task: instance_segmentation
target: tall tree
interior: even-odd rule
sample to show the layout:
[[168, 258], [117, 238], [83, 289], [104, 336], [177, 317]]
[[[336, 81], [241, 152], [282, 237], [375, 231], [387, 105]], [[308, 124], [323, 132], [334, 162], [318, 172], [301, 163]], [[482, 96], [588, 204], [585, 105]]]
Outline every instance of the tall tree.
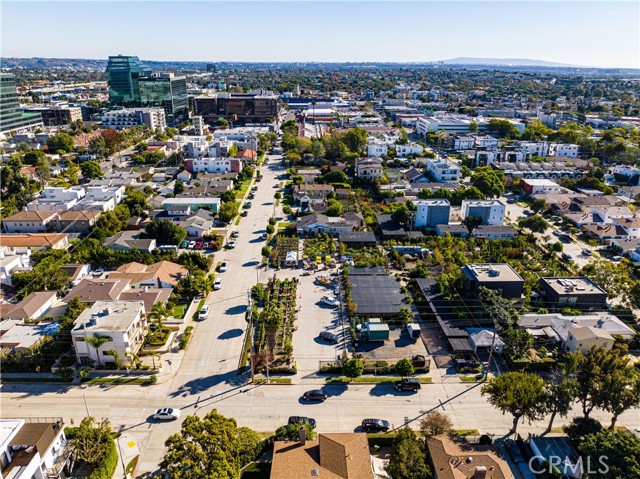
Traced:
[[577, 367], [577, 356], [570, 354], [567, 358], [567, 362], [553, 372], [547, 383], [547, 388], [545, 400], [545, 404], [546, 412], [550, 414], [550, 420], [547, 429], [547, 433], [552, 430], [554, 420], [557, 415], [563, 418], [567, 417], [575, 400], [576, 388], [575, 372]]
[[91, 179], [102, 178], [103, 172], [100, 165], [97, 161], [93, 160], [88, 160], [81, 163], [80, 167], [83, 177]]
[[483, 194], [488, 197], [498, 197], [502, 195], [504, 191], [504, 173], [503, 173], [490, 167], [479, 167], [475, 169], [474, 174], [470, 177], [474, 187], [478, 189]]
[[590, 462], [597, 471], [597, 476], [588, 476], [600, 479], [617, 479], [636, 478], [640, 477], [640, 438], [628, 432], [603, 429], [599, 432], [585, 436], [579, 446], [581, 452], [590, 458]]
[[187, 232], [183, 227], [179, 226], [168, 220], [164, 220], [156, 218], [145, 227], [145, 232], [148, 237], [156, 239], [157, 243], [160, 245], [178, 245], [186, 238]]
[[408, 428], [402, 428], [398, 432], [393, 442], [393, 451], [389, 462], [386, 467], [386, 471], [391, 479], [431, 479], [431, 471], [425, 460], [425, 456], [423, 448], [423, 443], [417, 439], [414, 431]]
[[503, 413], [510, 413], [513, 417], [513, 425], [510, 432], [515, 434], [520, 418], [526, 418], [529, 422], [540, 419], [544, 416], [545, 388], [545, 383], [538, 375], [519, 372], [511, 372], [506, 374], [492, 378], [489, 382], [482, 387], [481, 394], [488, 396], [488, 401]]

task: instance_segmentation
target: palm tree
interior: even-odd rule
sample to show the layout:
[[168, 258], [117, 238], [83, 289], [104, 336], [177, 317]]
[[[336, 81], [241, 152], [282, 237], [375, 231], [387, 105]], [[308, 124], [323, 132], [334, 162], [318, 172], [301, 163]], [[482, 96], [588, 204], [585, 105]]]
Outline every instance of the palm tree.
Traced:
[[93, 337], [87, 337], [86, 340], [88, 343], [96, 349], [98, 360], [98, 365], [102, 365], [100, 358], [100, 347], [110, 340], [110, 338], [106, 336], [101, 336], [95, 333]]

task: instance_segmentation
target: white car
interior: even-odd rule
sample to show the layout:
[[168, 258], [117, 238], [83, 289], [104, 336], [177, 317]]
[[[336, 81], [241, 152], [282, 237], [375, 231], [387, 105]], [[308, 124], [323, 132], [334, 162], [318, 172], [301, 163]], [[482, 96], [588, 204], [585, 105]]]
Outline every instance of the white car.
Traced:
[[339, 301], [336, 297], [330, 296], [325, 296], [321, 298], [321, 302], [325, 304], [330, 306], [335, 307], [339, 306], [340, 302]]
[[177, 420], [180, 416], [182, 412], [178, 409], [172, 408], [163, 408], [159, 409], [154, 413], [153, 418], [157, 420]]
[[189, 244], [189, 249], [194, 249], [196, 244], [196, 241], [191, 241]]
[[200, 320], [204, 320], [208, 317], [210, 310], [209, 306], [205, 305], [200, 309], [200, 310], [198, 314], [198, 319]]
[[220, 265], [219, 268], [219, 272], [226, 272], [228, 269], [228, 263], [227, 261], [223, 261]]
[[219, 278], [215, 280], [213, 287], [214, 290], [219, 290], [221, 289], [222, 279]]
[[235, 248], [236, 244], [236, 241], [234, 240], [232, 240], [227, 243], [227, 247], [228, 249], [232, 249]]

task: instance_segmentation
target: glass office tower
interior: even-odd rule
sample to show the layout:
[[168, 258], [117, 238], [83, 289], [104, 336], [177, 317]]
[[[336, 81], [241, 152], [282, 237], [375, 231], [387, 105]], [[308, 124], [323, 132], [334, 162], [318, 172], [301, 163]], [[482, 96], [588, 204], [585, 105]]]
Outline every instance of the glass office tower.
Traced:
[[118, 56], [109, 56], [107, 68], [107, 76], [109, 87], [109, 94], [110, 102], [115, 105], [130, 106], [140, 106], [139, 78], [151, 75], [151, 70], [142, 63], [137, 56]]
[[0, 135], [4, 136], [29, 130], [44, 126], [42, 117], [40, 113], [25, 113], [20, 110], [19, 99], [16, 88], [15, 78], [13, 74], [7, 73], [0, 73]]
[[162, 107], [165, 111], [166, 120], [169, 126], [175, 126], [188, 119], [188, 103], [186, 77], [180, 76], [176, 76], [171, 73], [163, 73], [139, 78], [140, 101], [142, 106], [149, 107]]

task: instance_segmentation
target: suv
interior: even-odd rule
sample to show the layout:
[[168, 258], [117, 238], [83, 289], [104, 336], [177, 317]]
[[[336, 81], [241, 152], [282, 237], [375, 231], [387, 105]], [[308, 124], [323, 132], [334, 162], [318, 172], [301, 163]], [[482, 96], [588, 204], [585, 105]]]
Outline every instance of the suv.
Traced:
[[416, 391], [421, 389], [421, 385], [418, 379], [412, 378], [406, 378], [401, 380], [394, 383], [395, 388], [399, 391]]
[[324, 401], [326, 400], [328, 396], [320, 389], [316, 390], [314, 390], [308, 391], [303, 394], [303, 399], [307, 401]]
[[328, 331], [321, 331], [319, 334], [319, 338], [330, 342], [334, 344], [338, 343], [339, 339], [337, 335]]
[[200, 310], [198, 313], [198, 320], [203, 320], [207, 319], [210, 310], [209, 306], [205, 305], [200, 309]]
[[379, 419], [364, 419], [362, 422], [362, 429], [366, 432], [386, 432], [390, 429], [390, 424], [388, 421]]
[[310, 425], [314, 430], [316, 427], [316, 420], [312, 418], [307, 417], [295, 416], [291, 416], [288, 420], [288, 425], [290, 425], [300, 423], [306, 425]]

